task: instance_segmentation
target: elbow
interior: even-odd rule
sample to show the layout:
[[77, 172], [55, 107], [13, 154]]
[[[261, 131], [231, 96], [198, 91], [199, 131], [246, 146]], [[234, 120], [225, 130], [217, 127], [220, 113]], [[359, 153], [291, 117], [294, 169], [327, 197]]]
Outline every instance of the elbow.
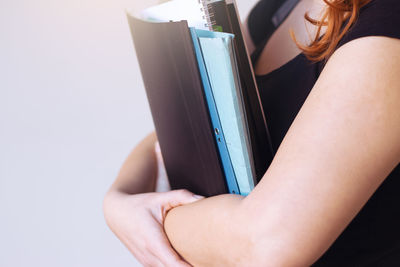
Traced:
[[[247, 259], [241, 266], [251, 266], [280, 267], [288, 267], [311, 266], [313, 262], [297, 254], [297, 252], [289, 247], [284, 248], [277, 246], [275, 247], [276, 244], [271, 244], [261, 245], [251, 250]], [[292, 253], [287, 253], [290, 251]]]
[[288, 267], [311, 266], [321, 255], [312, 249], [307, 241], [303, 242], [298, 235], [287, 229], [281, 224], [277, 220], [276, 216], [272, 217], [267, 220], [262, 220], [257, 216], [253, 216], [248, 213], [242, 213], [242, 219], [238, 226], [245, 230], [240, 232], [238, 239], [241, 243], [246, 245], [241, 247], [241, 250], [237, 252], [241, 259], [240, 264], [237, 263], [231, 266], [243, 266]]
[[310, 257], [309, 253], [303, 253], [304, 249], [299, 249], [289, 242], [286, 242], [283, 236], [279, 240], [279, 234], [274, 233], [275, 239], [267, 236], [260, 236], [256, 238], [253, 238], [252, 245], [246, 249], [246, 255], [242, 254], [244, 256], [239, 265], [240, 266], [251, 266], [280, 267], [289, 267], [310, 266], [318, 259], [316, 258]]

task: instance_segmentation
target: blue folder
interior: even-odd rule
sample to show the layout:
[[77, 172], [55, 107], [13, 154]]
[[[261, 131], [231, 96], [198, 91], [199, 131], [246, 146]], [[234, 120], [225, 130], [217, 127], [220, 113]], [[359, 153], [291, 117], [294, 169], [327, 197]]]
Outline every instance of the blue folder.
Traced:
[[206, 98], [210, 115], [211, 120], [218, 149], [229, 192], [235, 194], [240, 194], [240, 192], [236, 180], [235, 175], [229, 154], [225, 140], [224, 133], [220, 121], [217, 109], [215, 103], [214, 98], [208, 76], [199, 41], [199, 36], [203, 36], [204, 34], [209, 32], [207, 31], [203, 32], [194, 28], [190, 28], [196, 55]]
[[254, 187], [255, 182], [255, 174], [251, 157], [251, 148], [247, 133], [247, 129], [245, 116], [241, 101], [240, 89], [240, 85], [233, 47], [233, 41], [234, 35], [231, 34], [191, 29], [194, 45], [208, 105], [213, 126], [217, 129], [216, 134], [217, 142], [229, 190], [232, 193], [236, 192], [242, 195], [248, 195]]

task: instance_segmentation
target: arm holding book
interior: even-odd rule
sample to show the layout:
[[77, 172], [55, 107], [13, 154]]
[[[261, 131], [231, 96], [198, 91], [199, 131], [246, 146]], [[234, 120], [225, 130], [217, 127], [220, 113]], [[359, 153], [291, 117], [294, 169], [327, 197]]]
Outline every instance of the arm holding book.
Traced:
[[400, 160], [400, 125], [399, 108], [400, 94], [399, 85], [400, 57], [399, 41], [386, 38], [369, 37], [353, 41], [338, 49], [328, 63], [284, 140], [271, 166], [262, 180], [247, 198], [223, 195], [203, 200], [196, 203], [170, 210], [165, 222], [165, 228], [172, 245], [187, 261], [196, 266], [309, 266], [323, 254], [351, 221], [374, 192]]
[[[172, 249], [162, 230], [164, 211], [183, 204], [189, 204], [171, 210], [165, 220], [165, 228], [172, 245], [187, 261], [196, 266], [226, 265], [261, 266], [307, 266], [321, 256], [348, 224], [400, 159], [400, 126], [399, 108], [400, 94], [399, 85], [400, 57], [399, 41], [386, 38], [371, 37], [353, 41], [339, 49], [330, 60], [284, 140], [270, 168], [262, 180], [247, 198], [234, 195], [222, 195], [194, 202], [193, 195], [186, 191], [139, 194], [153, 190], [157, 165], [154, 153], [155, 135], [148, 137], [131, 154], [122, 168], [120, 174], [105, 199], [104, 209], [108, 224], [141, 263], [147, 266], [187, 266]], [[155, 220], [155, 210], [163, 215]]]
[[163, 222], [166, 214], [171, 208], [190, 203], [199, 200], [200, 196], [195, 196], [191, 193], [185, 190], [179, 190], [163, 193], [153, 193], [155, 187], [157, 172], [157, 158], [154, 150], [154, 146], [157, 138], [154, 132], [148, 136], [133, 150], [124, 163], [116, 180], [111, 187], [105, 197], [103, 206], [105, 218], [110, 228], [125, 245], [136, 258], [139, 261], [146, 266], [166, 266], [189, 267], [187, 263], [179, 257], [171, 247], [163, 229]]

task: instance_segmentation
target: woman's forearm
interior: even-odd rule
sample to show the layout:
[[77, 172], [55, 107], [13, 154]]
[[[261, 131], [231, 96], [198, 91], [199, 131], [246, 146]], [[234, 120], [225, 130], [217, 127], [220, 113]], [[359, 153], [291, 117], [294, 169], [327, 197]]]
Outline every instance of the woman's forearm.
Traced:
[[[230, 266], [294, 266], [286, 264], [291, 260], [290, 246], [285, 246], [285, 250], [277, 249], [276, 242], [268, 242], [268, 236], [281, 236], [282, 230], [273, 233], [269, 230], [278, 229], [265, 222], [265, 226], [259, 229], [258, 214], [265, 212], [262, 210], [255, 212], [247, 207], [248, 204], [242, 196], [230, 194], [228, 195], [221, 195], [209, 198], [187, 205], [175, 208], [168, 213], [164, 223], [164, 228], [170, 242], [176, 251], [188, 262], [195, 267]], [[306, 264], [295, 266], [307, 266]]]
[[115, 191], [131, 194], [144, 193], [154, 191], [157, 173], [157, 161], [154, 150], [154, 146], [157, 139], [157, 135], [153, 132], [146, 137], [130, 154], [123, 165], [119, 173], [117, 178], [111, 187], [110, 192]]
[[243, 225], [243, 219], [240, 215], [239, 210], [243, 197], [236, 195], [221, 195], [202, 200], [192, 204], [176, 208], [170, 211], [167, 216], [164, 224], [165, 230], [173, 247], [177, 250], [182, 257], [194, 266], [231, 266], [239, 264], [245, 265], [246, 258], [244, 251], [250, 254], [252, 250], [252, 245], [249, 241], [250, 237], [248, 233], [247, 228], [252, 226], [238, 227]]
[[[400, 95], [399, 84], [400, 60], [392, 55], [400, 55], [400, 41], [387, 38], [370, 37], [359, 39], [343, 46], [331, 56], [323, 71], [280, 146], [267, 172], [252, 192], [237, 206], [230, 200], [218, 202], [218, 198], [201, 201], [197, 204], [172, 210], [166, 221], [165, 227], [172, 243], [179, 253], [196, 266], [213, 265], [226, 266], [239, 265], [229, 260], [237, 258], [250, 260], [240, 265], [247, 266], [309, 266], [322, 256], [357, 214], [390, 173], [400, 163], [400, 116]], [[364, 77], [361, 80], [353, 77]]]

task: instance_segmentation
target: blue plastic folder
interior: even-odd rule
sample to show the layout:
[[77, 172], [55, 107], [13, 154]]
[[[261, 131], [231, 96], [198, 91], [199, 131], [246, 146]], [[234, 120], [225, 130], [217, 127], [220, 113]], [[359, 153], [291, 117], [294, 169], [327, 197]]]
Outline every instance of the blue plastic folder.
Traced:
[[198, 38], [209, 31], [199, 31], [194, 28], [190, 28], [200, 72], [208, 107], [216, 141], [218, 148], [219, 153], [229, 192], [235, 194], [240, 194], [240, 192], [236, 180], [235, 175], [229, 154], [226, 144], [224, 135], [223, 131], [218, 114], [217, 108], [215, 104], [214, 98], [209, 80], [200, 45]]
[[214, 129], [220, 155], [228, 186], [229, 192], [244, 195], [248, 195], [254, 187], [255, 176], [250, 156], [251, 152], [250, 144], [246, 134], [247, 130], [244, 111], [242, 106], [240, 92], [240, 84], [233, 46], [233, 41], [234, 35], [231, 34], [192, 29], [191, 27], [191, 31], [197, 58], [209, 109], [211, 119]]

